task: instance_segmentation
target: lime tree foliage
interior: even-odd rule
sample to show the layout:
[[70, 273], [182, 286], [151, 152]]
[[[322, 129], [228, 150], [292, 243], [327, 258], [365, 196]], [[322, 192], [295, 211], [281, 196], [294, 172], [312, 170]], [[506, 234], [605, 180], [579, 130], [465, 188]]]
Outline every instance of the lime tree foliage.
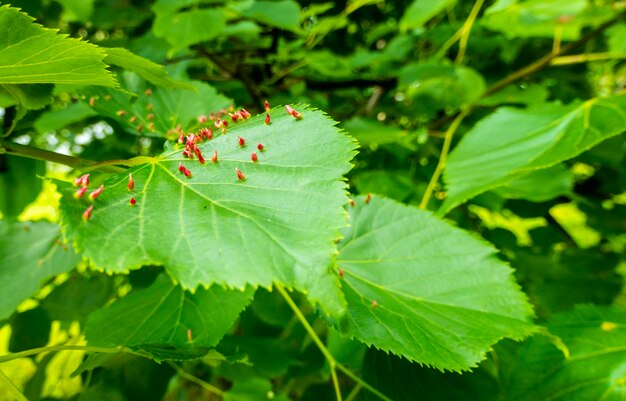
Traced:
[[0, 400], [452, 400], [618, 400], [626, 391], [626, 306], [623, 276], [626, 271], [626, 7], [623, 2], [506, 0], [450, 0], [301, 2], [293, 0], [210, 1], [206, 0], [22, 1], [0, 4]]

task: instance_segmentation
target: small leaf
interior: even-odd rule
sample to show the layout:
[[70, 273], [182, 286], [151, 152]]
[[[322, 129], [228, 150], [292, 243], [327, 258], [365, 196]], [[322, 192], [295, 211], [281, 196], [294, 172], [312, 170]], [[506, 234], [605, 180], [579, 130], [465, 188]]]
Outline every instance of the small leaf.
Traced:
[[446, 167], [445, 176], [448, 188], [448, 195], [440, 212], [444, 213], [466, 200], [484, 192], [510, 182], [532, 171], [549, 167], [575, 156], [604, 140], [623, 132], [626, 121], [626, 94], [607, 98], [595, 98], [583, 103], [565, 106], [557, 104], [536, 105], [527, 109], [519, 109], [503, 107], [479, 122], [465, 135], [450, 155]]
[[507, 398], [521, 401], [532, 400], [573, 401], [600, 400], [621, 400], [625, 390], [624, 377], [626, 373], [626, 315], [623, 311], [613, 307], [590, 306], [580, 306], [569, 312], [556, 315], [548, 321], [547, 327], [550, 333], [559, 336], [569, 351], [569, 357], [555, 347], [549, 339], [543, 336], [535, 336], [522, 346], [518, 355], [517, 363], [513, 366], [508, 379]]
[[115, 302], [108, 307], [95, 312], [89, 317], [86, 328], [86, 337], [90, 345], [99, 346], [123, 346], [148, 352], [158, 359], [184, 359], [205, 355], [209, 348], [217, 344], [252, 298], [254, 291], [250, 288], [244, 291], [228, 290], [216, 286], [206, 289], [200, 288], [193, 294], [172, 283], [168, 276], [162, 275], [150, 287], [136, 291]]
[[113, 77], [106, 68], [106, 64], [102, 61], [106, 54], [96, 46], [88, 43], [59, 34], [54, 30], [44, 28], [37, 24], [33, 24], [33, 18], [8, 5], [3, 5], [0, 9], [0, 31], [6, 33], [0, 43], [0, 84], [65, 83], [63, 84], [117, 86]]
[[[80, 217], [88, 204], [74, 198], [75, 187], [61, 183], [62, 209], [68, 235], [91, 262], [108, 271], [119, 272], [149, 264], [160, 264], [187, 289], [215, 283], [242, 288], [248, 284], [269, 287], [274, 281], [307, 292], [310, 300], [318, 302], [337, 313], [341, 312], [343, 303], [335, 278], [327, 269], [341, 228], [347, 223], [343, 206], [347, 201], [342, 177], [351, 167], [349, 161], [354, 154], [354, 142], [334, 127], [334, 122], [321, 112], [302, 106], [295, 106], [304, 116], [297, 121], [280, 107], [271, 110], [272, 125], [263, 124], [265, 113], [230, 125], [227, 132], [197, 145], [206, 158], [205, 164], [182, 157], [183, 145], [169, 143], [161, 157], [139, 159], [146, 162], [130, 169], [135, 182], [134, 192], [127, 189], [128, 173], [114, 175], [105, 181], [103, 194], [95, 200], [91, 219], [85, 223]], [[258, 162], [251, 162], [250, 154], [259, 142], [265, 149], [258, 153]], [[180, 164], [192, 173], [189, 179], [179, 171]], [[210, 158], [216, 149], [219, 153], [218, 162], [212, 163]], [[245, 174], [245, 180], [237, 180], [236, 167]], [[239, 135], [247, 140], [244, 147], [239, 146]], [[136, 206], [129, 206], [130, 197], [136, 198]]]
[[187, 47], [187, 46], [199, 43], [218, 37], [226, 27], [226, 16], [222, 9], [195, 9], [197, 10], [186, 11], [175, 13], [159, 13], [156, 17], [153, 26], [153, 31], [156, 36], [165, 38], [172, 47], [172, 51], [176, 51]]
[[174, 80], [168, 74], [164, 67], [149, 60], [135, 54], [123, 48], [104, 48], [107, 55], [104, 61], [109, 64], [116, 65], [128, 70], [133, 71], [146, 80], [154, 84], [170, 88], [195, 89], [194, 86], [188, 83]]
[[[185, 131], [199, 126], [197, 120], [199, 116], [227, 107], [232, 104], [232, 100], [218, 94], [216, 90], [208, 84], [197, 81], [187, 82], [194, 90], [158, 87], [151, 90], [151, 96], [145, 96], [145, 91], [150, 88], [141, 80], [137, 80], [135, 74], [125, 74], [128, 90], [139, 94], [138, 98], [133, 98], [127, 93], [106, 88], [91, 87], [83, 92], [86, 96], [95, 98], [94, 109], [101, 114], [116, 120], [130, 133], [143, 135], [164, 137], [168, 131], [175, 129], [179, 126]], [[151, 123], [155, 124], [153, 130], [149, 128]], [[140, 133], [138, 128], [140, 124], [143, 128]], [[153, 120], [149, 119], [149, 114], [153, 114]]]
[[45, 163], [39, 160], [24, 158], [5, 154], [0, 156], [0, 212], [7, 218], [14, 218], [20, 215], [26, 206], [36, 199], [42, 189], [42, 181], [38, 176], [45, 175]]
[[400, 30], [405, 31], [412, 29], [421, 27], [432, 18], [447, 8], [455, 5], [458, 0], [414, 0], [406, 10], [400, 21]]
[[0, 298], [0, 320], [10, 316], [19, 304], [33, 294], [40, 286], [43, 280], [74, 268], [80, 259], [71, 248], [61, 242], [61, 230], [59, 226], [45, 222], [30, 223], [26, 222], [14, 222], [0, 221], [0, 282], [3, 288], [3, 294]]
[[476, 366], [493, 344], [505, 337], [521, 339], [533, 331], [534, 327], [528, 320], [532, 313], [525, 297], [511, 277], [511, 269], [494, 257], [494, 249], [456, 228], [451, 227], [427, 212], [376, 197], [365, 203], [365, 197], [359, 197], [351, 209], [351, 227], [345, 231], [345, 238], [339, 245], [337, 264], [343, 271], [342, 287], [348, 304], [348, 311], [339, 327], [342, 332], [367, 344], [441, 370], [463, 371]]

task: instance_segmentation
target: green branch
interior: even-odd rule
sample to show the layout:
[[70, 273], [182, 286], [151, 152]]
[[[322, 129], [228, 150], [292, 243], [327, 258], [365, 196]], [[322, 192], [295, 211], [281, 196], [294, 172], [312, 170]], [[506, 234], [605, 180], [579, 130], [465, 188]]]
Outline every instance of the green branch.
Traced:
[[0, 154], [4, 153], [22, 157], [51, 162], [68, 166], [78, 170], [92, 170], [99, 169], [106, 172], [120, 172], [125, 170], [119, 165], [128, 165], [129, 161], [119, 160], [101, 162], [97, 162], [46, 150], [0, 139]]
[[22, 358], [47, 352], [55, 352], [67, 350], [75, 350], [89, 352], [111, 353], [124, 352], [129, 352], [122, 347], [117, 347], [111, 348], [75, 345], [55, 345], [53, 346], [49, 346], [36, 348], [0, 356], [0, 364], [3, 363]]

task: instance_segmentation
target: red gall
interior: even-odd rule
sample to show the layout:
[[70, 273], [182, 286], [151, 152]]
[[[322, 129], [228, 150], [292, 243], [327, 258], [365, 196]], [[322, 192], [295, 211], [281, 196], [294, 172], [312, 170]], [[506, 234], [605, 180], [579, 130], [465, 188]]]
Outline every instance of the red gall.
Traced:
[[92, 192], [90, 193], [89, 198], [93, 200], [97, 198], [102, 193], [103, 189], [103, 185], [101, 185], [101, 186]]
[[365, 203], [368, 204], [369, 204], [369, 201], [370, 203], [372, 197], [371, 194], [368, 193], [366, 197], [365, 198]]
[[89, 105], [92, 107], [94, 107], [95, 103], [95, 99], [94, 97], [90, 97], [89, 101]]
[[378, 305], [377, 301], [374, 298], [371, 303], [371, 307], [374, 308], [376, 308]]
[[206, 115], [202, 115], [197, 118], [197, 121], [202, 124], [206, 123], [207, 121], [207, 117]]
[[242, 109], [241, 112], [240, 112], [244, 119], [247, 119], [251, 117], [251, 115], [246, 109]]
[[192, 331], [193, 330], [189, 329], [187, 331], [187, 338], [189, 342], [192, 342], [193, 340]]
[[127, 111], [123, 110], [118, 110], [116, 113], [117, 116], [124, 116], [128, 114]]
[[350, 206], [353, 207], [355, 206], [355, 201], [352, 199], [350, 199], [349, 202]]
[[226, 128], [223, 127], [221, 130], [222, 135], [225, 135], [226, 133]]
[[182, 172], [186, 169], [185, 168], [181, 162], [178, 167], [178, 171], [181, 173], [184, 173]]
[[177, 141], [180, 145], [181, 144], [184, 142], [184, 138], [185, 138], [184, 132], [181, 131]]
[[230, 113], [230, 116], [233, 123], [237, 123], [239, 116], [238, 118], [237, 114]]
[[268, 111], [270, 110], [270, 105], [268, 101], [269, 100], [265, 100], [264, 105], [265, 110]]
[[206, 163], [205, 162], [205, 160], [202, 154], [200, 149], [196, 147], [195, 149], [195, 153], [198, 158], [199, 162], [202, 164]]
[[297, 111], [289, 105], [286, 105], [285, 107], [288, 114], [292, 115], [293, 117], [297, 119], [301, 119], [302, 118], [302, 114], [301, 113]]
[[129, 121], [131, 124], [136, 122], [137, 118], [136, 116], [131, 116], [129, 119]]
[[266, 113], [266, 118], [265, 116], [264, 124], [269, 125], [271, 122], [271, 118], [269, 113]]
[[246, 178], [243, 172], [237, 168], [235, 168], [237, 177], [239, 181], [244, 181]]
[[191, 178], [192, 176], [192, 175], [191, 171], [185, 168], [183, 172], [183, 174], [184, 174], [186, 178]]
[[258, 161], [258, 157], [256, 153], [254, 152], [252, 152], [251, 157], [252, 162], [256, 162]]
[[143, 130], [143, 125], [141, 122], [137, 127], [137, 131], [141, 133]]
[[218, 154], [217, 150], [215, 150], [212, 157], [211, 158], [211, 162], [213, 163], [217, 163], [218, 161]]
[[245, 145], [245, 139], [240, 136], [239, 135], [238, 143], [240, 147], [246, 146]]
[[92, 213], [92, 211], [94, 207], [95, 206], [91, 205], [84, 211], [82, 216], [84, 221], [88, 221], [91, 217]]
[[154, 122], [150, 122], [147, 127], [150, 132], [154, 132], [155, 130], [155, 126]]
[[86, 192], [88, 188], [87, 186], [82, 186], [75, 192], [74, 197], [77, 199], [82, 198]]
[[338, 274], [340, 278], [343, 278], [345, 273], [343, 269], [339, 269]]
[[74, 184], [77, 186], [88, 186], [89, 184], [89, 174], [86, 174], [79, 177], [74, 180]]
[[131, 206], [132, 206], [136, 205], [136, 201], [134, 197], [132, 198], [131, 198], [129, 202]]
[[264, 149], [264, 145], [260, 143], [257, 145], [257, 149], [262, 152]]
[[132, 191], [133, 189], [134, 191], [135, 184], [134, 180], [132, 176], [133, 175], [129, 173], [128, 180], [128, 189]]
[[154, 116], [154, 114], [152, 113], [150, 113], [146, 115], [147, 120], [153, 120]]
[[150, 89], [146, 89], [144, 93], [145, 93], [146, 96], [151, 96], [152, 94], [152, 90]]

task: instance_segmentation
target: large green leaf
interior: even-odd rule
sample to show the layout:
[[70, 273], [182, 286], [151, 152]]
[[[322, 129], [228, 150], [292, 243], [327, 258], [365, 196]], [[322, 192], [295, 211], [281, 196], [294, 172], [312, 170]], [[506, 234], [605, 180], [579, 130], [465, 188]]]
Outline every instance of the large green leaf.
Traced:
[[184, 359], [191, 356], [201, 356], [207, 352], [210, 347], [215, 346], [232, 325], [241, 312], [251, 300], [255, 290], [249, 287], [244, 291], [224, 289], [218, 286], [213, 286], [207, 289], [201, 288], [194, 293], [186, 291], [178, 285], [173, 284], [167, 276], [161, 275], [150, 287], [137, 291], [90, 315], [86, 328], [86, 337], [89, 344], [96, 346], [123, 346], [148, 352], [158, 359], [171, 357]]
[[[68, 235], [80, 250], [99, 267], [112, 271], [125, 271], [146, 264], [162, 264], [184, 287], [193, 288], [200, 284], [220, 283], [241, 288], [247, 284], [269, 286], [275, 281], [308, 292], [313, 302], [321, 301], [330, 309], [340, 311], [343, 304], [336, 280], [327, 268], [339, 231], [347, 223], [343, 205], [347, 202], [342, 175], [351, 168], [349, 161], [354, 154], [354, 142], [334, 127], [335, 123], [322, 113], [304, 106], [298, 106], [304, 117], [297, 121], [281, 108], [271, 109], [272, 124], [264, 125], [265, 114], [229, 126], [228, 132], [198, 145], [207, 159], [206, 165], [182, 157], [182, 146], [169, 143], [165, 153], [130, 169], [136, 183], [135, 191], [127, 190], [127, 174], [114, 175], [105, 181], [103, 194], [95, 201], [92, 220], [84, 223], [81, 216], [89, 201], [73, 199], [74, 188], [62, 185], [62, 207]], [[177, 171], [181, 161], [194, 175], [189, 179]], [[215, 149], [219, 152], [219, 161], [215, 164], [209, 161]], [[246, 175], [244, 182], [237, 180], [236, 167]], [[238, 135], [246, 139], [246, 146], [239, 147]], [[250, 161], [253, 150], [258, 154], [258, 163]], [[134, 196], [137, 206], [129, 206], [129, 199]], [[266, 146], [261, 153], [256, 149], [259, 143]]]
[[33, 18], [15, 8], [5, 5], [0, 8], [0, 30], [3, 34], [0, 43], [0, 84], [63, 83], [67, 84], [116, 86], [115, 78], [106, 69], [106, 64], [102, 61], [106, 54], [97, 46], [59, 34], [54, 30], [44, 28], [37, 24], [33, 24]]
[[26, 222], [14, 222], [0, 221], [0, 280], [3, 290], [0, 299], [0, 320], [10, 316], [19, 304], [34, 293], [40, 286], [44, 280], [52, 276], [72, 269], [80, 259], [71, 248], [61, 243], [61, 231], [59, 226], [45, 222], [30, 223]]
[[290, 0], [268, 1], [258, 0], [253, 2], [249, 8], [243, 10], [242, 15], [246, 17], [251, 18], [268, 25], [296, 32], [300, 32], [300, 6], [296, 1]]
[[360, 196], [351, 210], [351, 224], [339, 246], [340, 251], [337, 262], [343, 276], [342, 286], [348, 305], [348, 312], [340, 327], [343, 333], [375, 347], [442, 370], [463, 371], [475, 366], [495, 342], [505, 337], [521, 339], [533, 330], [533, 325], [528, 320], [532, 312], [526, 298], [512, 279], [511, 270], [494, 256], [494, 249], [464, 232], [448, 225], [427, 212], [376, 197], [367, 202]]
[[231, 100], [217, 93], [215, 89], [207, 84], [197, 81], [186, 83], [194, 90], [157, 87], [151, 90], [151, 96], [146, 95], [145, 91], [149, 88], [144, 81], [138, 79], [134, 74], [125, 74], [125, 85], [128, 90], [139, 94], [135, 99], [127, 93], [106, 88], [92, 87], [83, 93], [95, 99], [94, 109], [102, 115], [115, 119], [131, 133], [163, 137], [169, 131], [180, 125], [182, 129], [186, 131], [194, 127], [199, 128], [197, 118], [210, 112], [217, 111], [232, 104]]
[[626, 313], [615, 308], [588, 306], [581, 306], [569, 312], [554, 316], [547, 324], [549, 331], [561, 339], [569, 351], [568, 357], [543, 336], [534, 337], [519, 351], [517, 363], [510, 373], [507, 398], [521, 401], [530, 400], [574, 401], [600, 400], [607, 401], [624, 399], [626, 370]]
[[508, 183], [532, 171], [549, 167], [579, 154], [605, 139], [623, 132], [626, 128], [626, 94], [607, 98], [595, 98], [583, 103], [565, 106], [557, 104], [545, 104], [523, 109], [504, 107], [477, 123], [475, 127], [466, 134], [451, 153], [446, 167], [445, 176], [448, 187], [448, 195], [442, 207], [443, 213], [470, 198], [486, 191]]

